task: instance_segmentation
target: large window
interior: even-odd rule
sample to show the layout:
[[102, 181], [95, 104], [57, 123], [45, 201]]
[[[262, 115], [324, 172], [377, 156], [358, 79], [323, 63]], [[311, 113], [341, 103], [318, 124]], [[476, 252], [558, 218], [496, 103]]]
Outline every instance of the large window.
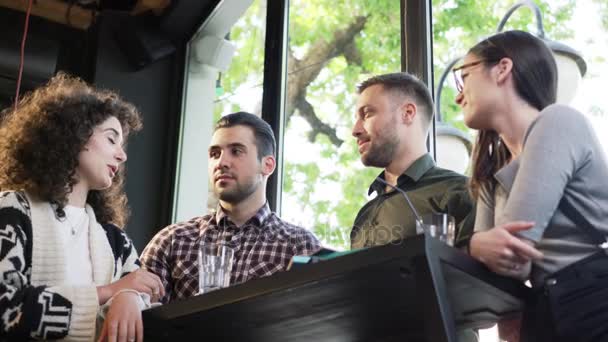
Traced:
[[606, 60], [608, 53], [608, 1], [596, 0], [588, 3], [577, 2], [574, 8], [573, 15], [564, 26], [571, 28], [573, 32], [564, 42], [581, 52], [587, 63], [587, 73], [583, 79], [571, 103], [576, 108], [581, 111], [589, 117], [605, 150], [608, 151], [608, 98], [605, 93], [605, 87], [608, 82], [608, 64]]
[[266, 15], [266, 0], [255, 0], [243, 15], [231, 29], [227, 37], [236, 47], [235, 54], [228, 69], [220, 73], [216, 82], [216, 93], [217, 97], [214, 104], [215, 119], [227, 114], [239, 111], [244, 111], [260, 115], [263, 91], [264, 55]]
[[266, 0], [228, 0], [223, 2], [222, 9], [213, 14], [204, 24], [189, 44], [189, 49], [185, 79], [185, 93], [184, 110], [180, 134], [180, 143], [177, 170], [175, 199], [173, 214], [173, 221], [185, 220], [203, 213], [217, 205], [217, 200], [210, 189], [207, 172], [207, 148], [211, 138], [213, 125], [220, 116], [233, 112], [244, 111], [260, 114], [263, 84], [264, 54], [266, 11]]
[[367, 187], [379, 170], [365, 167], [361, 164], [354, 139], [351, 135], [356, 97], [356, 84], [374, 74], [401, 71], [400, 2], [393, 0], [368, 1], [364, 0], [336, 1], [332, 0], [291, 1], [289, 12], [289, 47], [285, 131], [282, 215], [287, 220], [312, 230], [325, 244], [338, 248], [348, 248], [350, 244], [349, 234], [355, 215], [367, 199]]
[[[232, 113], [242, 111], [249, 112], [261, 116], [263, 89], [265, 32], [266, 20], [266, 0], [255, 0], [243, 15], [231, 29], [228, 38], [236, 47], [235, 54], [228, 69], [224, 72], [219, 73], [216, 82], [216, 98], [214, 102], [214, 113], [213, 122], [217, 121], [220, 117]], [[214, 209], [217, 205], [217, 199], [210, 189], [207, 204], [208, 209]]]
[[[351, 132], [357, 84], [371, 75], [401, 70], [401, 13], [399, 0], [354, 0], [342, 1], [322, 0], [290, 1], [286, 96], [285, 105], [284, 162], [282, 190], [282, 207], [278, 209], [284, 218], [315, 232], [324, 243], [339, 248], [348, 248], [350, 230], [356, 213], [367, 200], [367, 189], [370, 182], [380, 170], [362, 166]], [[205, 130], [194, 130], [191, 134], [206, 137], [204, 143], [195, 144], [199, 159], [204, 159], [199, 147], [209, 141], [211, 125], [219, 116], [243, 109], [260, 115], [263, 93], [265, 28], [267, 5], [266, 0], [254, 0], [243, 6], [242, 13], [222, 35], [236, 46], [235, 53], [227, 71], [210, 71], [190, 60], [187, 87], [186, 113], [205, 121]], [[604, 57], [606, 50], [607, 7], [605, 1], [591, 0], [583, 4], [572, 0], [538, 1], [547, 38], [565, 43], [582, 52], [587, 62], [588, 72], [571, 104], [590, 116], [602, 139], [606, 139], [608, 99], [600, 93], [608, 73]], [[460, 57], [478, 40], [495, 32], [499, 21], [515, 1], [488, 2], [479, 0], [462, 1], [436, 0], [432, 3], [433, 25], [433, 60], [435, 84], [439, 86], [441, 76], [455, 58]], [[467, 173], [468, 156], [475, 133], [464, 126], [460, 109], [454, 104], [455, 90], [449, 74], [442, 88], [437, 134], [448, 143], [437, 142], [437, 163]], [[532, 11], [522, 8], [509, 19], [506, 28], [518, 28], [536, 33], [536, 22]], [[211, 94], [212, 98], [208, 104], [200, 99], [203, 93]], [[206, 171], [199, 168], [196, 176], [200, 178]], [[205, 87], [196, 87], [200, 79], [204, 79]], [[183, 142], [182, 148], [192, 144]]]
[[[327, 245], [346, 249], [349, 245], [349, 233], [356, 213], [366, 201], [368, 184], [380, 170], [362, 167], [355, 142], [351, 135], [357, 84], [373, 74], [401, 71], [401, 17], [399, 0], [368, 1], [364, 0], [335, 1], [331, 0], [290, 1], [289, 20], [287, 94], [285, 115], [283, 183], [279, 185], [282, 192], [282, 207], [277, 209], [285, 219], [311, 230]], [[197, 51], [205, 55], [206, 47], [199, 45], [207, 31], [217, 36], [221, 30], [204, 26], [191, 44], [186, 90], [185, 120], [183, 126], [175, 219], [186, 218], [200, 212], [204, 207], [214, 207], [216, 202], [206, 183], [206, 159], [200, 147], [208, 145], [212, 123], [222, 115], [241, 110], [260, 114], [263, 94], [265, 28], [267, 5], [266, 0], [255, 0], [250, 3], [236, 22], [226, 32], [226, 38], [237, 46], [228, 70], [219, 72], [197, 59]]]
[[[585, 2], [577, 2], [573, 0], [551, 1], [537, 1], [541, 12], [546, 38], [566, 44], [582, 53], [587, 63], [587, 73], [575, 94], [570, 94], [571, 101], [565, 101], [589, 116], [598, 132], [598, 136], [603, 139], [603, 144], [608, 150], [608, 141], [605, 137], [608, 129], [608, 119], [605, 114], [608, 109], [608, 99], [601, 94], [602, 85], [608, 81], [608, 69], [605, 62], [606, 44], [606, 31], [608, 24], [608, 7], [605, 1], [597, 0]], [[463, 56], [467, 50], [479, 40], [496, 32], [499, 22], [516, 1], [503, 1], [490, 4], [484, 1], [457, 2], [446, 0], [435, 0], [433, 4], [433, 44], [435, 83], [440, 87], [440, 77], [455, 59]], [[456, 91], [450, 74], [443, 84], [440, 101], [441, 110], [438, 116], [448, 126], [473, 140], [476, 133], [464, 125], [462, 113], [454, 101]], [[519, 7], [508, 20], [504, 29], [516, 29], [525, 30], [538, 35], [537, 23], [533, 11], [526, 7]], [[447, 147], [444, 146], [444, 151], [438, 150], [438, 160], [440, 164], [442, 155], [448, 156]]]

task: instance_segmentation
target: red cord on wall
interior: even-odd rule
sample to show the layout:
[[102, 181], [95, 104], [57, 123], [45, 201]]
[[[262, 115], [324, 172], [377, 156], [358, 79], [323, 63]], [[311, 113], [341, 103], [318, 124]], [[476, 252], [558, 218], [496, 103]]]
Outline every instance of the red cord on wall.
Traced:
[[28, 29], [29, 23], [29, 19], [31, 11], [33, 0], [29, 0], [27, 9], [26, 14], [24, 29], [21, 45], [20, 56], [20, 63], [18, 75], [17, 79], [16, 92], [14, 105], [15, 111], [18, 103], [21, 82], [24, 64], [25, 45]]

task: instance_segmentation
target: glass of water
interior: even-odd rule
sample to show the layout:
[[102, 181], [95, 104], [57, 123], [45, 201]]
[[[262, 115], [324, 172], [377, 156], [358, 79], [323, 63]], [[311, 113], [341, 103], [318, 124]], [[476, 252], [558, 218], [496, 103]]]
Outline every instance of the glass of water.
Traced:
[[199, 294], [203, 294], [221, 288], [229, 286], [234, 256], [234, 250], [222, 244], [208, 243], [203, 243], [200, 248], [198, 256], [199, 274]]
[[454, 217], [444, 213], [434, 213], [422, 216], [422, 222], [417, 222], [416, 225], [417, 234], [421, 234], [425, 232], [429, 232], [429, 235], [442, 241], [451, 246], [454, 246], [455, 232], [455, 222]]

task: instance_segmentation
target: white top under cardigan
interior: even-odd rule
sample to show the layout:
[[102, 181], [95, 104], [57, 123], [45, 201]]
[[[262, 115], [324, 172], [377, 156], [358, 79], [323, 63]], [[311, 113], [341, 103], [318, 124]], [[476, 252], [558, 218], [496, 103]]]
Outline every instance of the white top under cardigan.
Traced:
[[93, 280], [91, 256], [89, 245], [89, 216], [84, 207], [78, 207], [67, 205], [64, 208], [65, 217], [58, 220], [60, 227], [59, 235], [66, 254], [66, 283], [74, 285], [79, 285], [92, 284]]

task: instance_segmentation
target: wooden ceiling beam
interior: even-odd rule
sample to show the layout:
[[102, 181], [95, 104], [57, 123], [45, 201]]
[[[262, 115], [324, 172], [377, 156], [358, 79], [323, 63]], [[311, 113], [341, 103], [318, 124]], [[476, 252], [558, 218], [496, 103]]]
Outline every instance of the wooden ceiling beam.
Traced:
[[169, 0], [138, 0], [134, 8], [131, 12], [131, 15], [137, 15], [151, 10], [157, 15], [159, 15], [170, 5], [171, 1]]
[[[57, 23], [84, 30], [88, 29], [93, 22], [96, 13], [92, 10], [84, 9], [77, 5], [70, 6], [68, 3], [57, 0], [37, 0], [33, 2], [32, 7], [31, 14], [40, 17], [44, 18]], [[28, 0], [0, 0], [0, 6], [5, 7], [24, 12], [27, 12]]]

